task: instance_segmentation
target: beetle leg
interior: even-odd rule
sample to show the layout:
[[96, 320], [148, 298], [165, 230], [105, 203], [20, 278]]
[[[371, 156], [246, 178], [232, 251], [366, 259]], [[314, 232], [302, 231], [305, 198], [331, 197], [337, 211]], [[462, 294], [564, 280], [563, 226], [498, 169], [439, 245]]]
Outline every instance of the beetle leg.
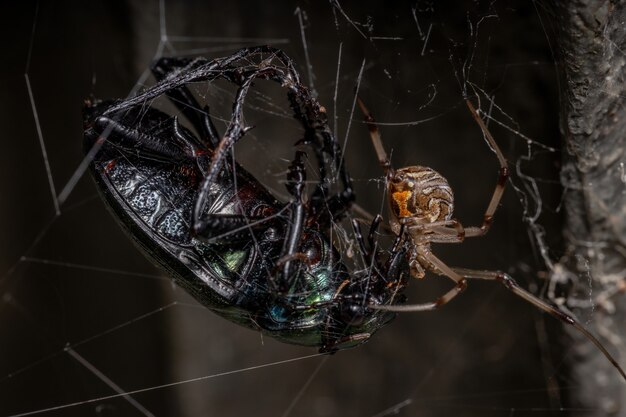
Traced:
[[370, 250], [374, 247], [370, 245], [370, 249], [368, 249], [365, 244], [360, 225], [356, 219], [352, 219], [352, 226], [355, 238], [359, 246], [359, 250], [363, 257], [367, 265], [369, 265], [371, 260], [371, 254]]
[[173, 74], [178, 73], [190, 64], [197, 60], [192, 58], [184, 57], [162, 57], [152, 62], [151, 70], [156, 79], [160, 81], [169, 76]]
[[368, 246], [366, 246], [359, 222], [355, 219], [352, 219], [352, 225], [354, 234], [360, 250], [367, 267], [370, 268], [374, 267], [380, 269], [376, 257], [378, 249], [374, 237], [382, 221], [382, 217], [378, 215], [372, 220], [368, 234]]
[[[309, 104], [304, 98], [291, 95], [291, 105], [297, 118], [305, 130], [305, 137], [298, 143], [308, 145], [313, 148], [318, 162], [319, 180], [310, 200], [311, 214], [321, 225], [328, 225], [333, 221], [341, 219], [350, 208], [354, 198], [351, 180], [345, 169], [342, 151], [334, 135], [327, 124], [325, 110], [318, 104], [309, 99]], [[342, 189], [334, 194], [330, 191], [330, 186], [338, 182], [342, 183]]]
[[142, 126], [139, 120], [164, 119], [164, 114], [154, 109], [150, 109], [139, 114], [127, 113], [122, 117], [110, 116], [97, 116], [93, 124], [94, 140], [105, 137], [108, 144], [131, 154], [135, 154], [142, 158], [168, 163], [192, 160], [196, 158], [197, 149], [192, 133], [178, 124], [176, 119], [168, 125], [164, 124], [165, 128], [161, 127], [158, 129], [153, 126]]
[[180, 124], [177, 115], [173, 119], [173, 127], [174, 137], [182, 144], [185, 149], [186, 147], [186, 153], [192, 155], [195, 159], [200, 153], [197, 144], [197, 138], [193, 135], [187, 129], [183, 129]]
[[217, 146], [220, 140], [220, 136], [210, 116], [209, 109], [208, 105], [205, 105], [203, 109], [201, 117], [202, 117], [202, 122], [204, 127], [203, 129], [207, 132], [208, 136], [207, 137], [210, 143], [213, 148]]
[[[318, 147], [321, 145], [311, 142], [315, 148], [316, 156], [319, 162], [319, 182], [311, 196], [311, 215], [314, 216], [321, 225], [329, 225], [331, 222], [340, 220], [350, 208], [355, 198], [350, 177], [343, 167], [343, 159], [337, 146], [333, 146], [332, 152]], [[333, 184], [341, 181], [342, 189], [331, 195], [329, 184]], [[330, 169], [324, 161], [324, 153], [331, 155], [332, 163]], [[336, 139], [332, 134], [328, 133], [328, 137], [325, 141], [330, 142], [334, 145], [336, 145]], [[333, 179], [329, 178], [329, 172], [337, 177]]]
[[[191, 123], [201, 136], [204, 141], [208, 141], [208, 143], [200, 143], [202, 147], [208, 147], [212, 148], [216, 147], [219, 142], [219, 136], [210, 118], [208, 106], [201, 107], [191, 91], [184, 84], [183, 86], [167, 91], [166, 95]], [[165, 79], [171, 74], [178, 72], [195, 61], [187, 58], [161, 58], [152, 64], [151, 69], [155, 77], [159, 82]]]
[[293, 266], [294, 262], [301, 262], [296, 254], [299, 249], [303, 230], [303, 226], [306, 216], [306, 209], [303, 201], [306, 177], [306, 169], [304, 163], [306, 155], [303, 151], [297, 151], [288, 172], [286, 188], [293, 197], [293, 201], [289, 203], [290, 207], [290, 216], [281, 257], [285, 259], [282, 270], [282, 274], [278, 274], [277, 285], [278, 290], [282, 292], [288, 290], [289, 283], [290, 279], [293, 275]]

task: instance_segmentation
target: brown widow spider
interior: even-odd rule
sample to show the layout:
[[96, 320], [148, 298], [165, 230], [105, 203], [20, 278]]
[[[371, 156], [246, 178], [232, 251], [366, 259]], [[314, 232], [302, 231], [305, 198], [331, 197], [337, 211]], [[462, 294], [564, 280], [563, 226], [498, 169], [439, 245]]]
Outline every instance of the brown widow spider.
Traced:
[[486, 234], [491, 226], [493, 217], [502, 197], [508, 176], [508, 165], [506, 159], [469, 98], [464, 100], [472, 116], [477, 123], [499, 162], [499, 175], [493, 194], [485, 212], [482, 226], [465, 227], [453, 217], [453, 192], [447, 180], [440, 174], [431, 168], [423, 166], [409, 166], [394, 170], [384, 149], [379, 131], [373, 118], [362, 101], [358, 99], [359, 105], [364, 115], [379, 162], [385, 172], [387, 188], [391, 210], [390, 228], [397, 237], [396, 248], [402, 239], [410, 242], [410, 250], [407, 254], [412, 277], [422, 279], [427, 271], [449, 278], [457, 284], [450, 290], [433, 302], [408, 305], [369, 305], [368, 308], [396, 312], [410, 312], [434, 310], [449, 302], [467, 287], [467, 279], [480, 279], [500, 282], [513, 293], [538, 308], [578, 330], [598, 348], [626, 380], [626, 373], [597, 338], [582, 326], [576, 319], [552, 306], [519, 286], [513, 278], [504, 272], [450, 267], [431, 252], [431, 243], [462, 243], [465, 238], [482, 236]]

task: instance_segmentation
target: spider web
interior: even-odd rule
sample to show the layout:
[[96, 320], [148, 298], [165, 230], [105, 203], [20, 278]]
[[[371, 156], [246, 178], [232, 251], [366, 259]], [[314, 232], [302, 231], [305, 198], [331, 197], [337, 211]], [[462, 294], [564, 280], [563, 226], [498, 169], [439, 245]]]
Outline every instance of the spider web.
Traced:
[[[561, 327], [493, 283], [472, 283], [466, 293], [438, 312], [401, 315], [362, 347], [325, 357], [310, 349], [283, 344], [223, 320], [199, 305], [137, 251], [105, 208], [84, 168], [81, 107], [85, 97], [124, 98], [152, 84], [148, 64], [159, 56], [225, 56], [244, 46], [268, 44], [284, 49], [297, 63], [302, 77], [326, 107], [355, 186], [358, 205], [369, 214], [385, 213], [383, 177], [355, 102], [356, 90], [375, 116], [395, 167], [419, 164], [433, 167], [446, 176], [455, 191], [456, 215], [464, 225], [479, 225], [496, 180], [497, 162], [462, 103], [462, 89], [479, 96], [493, 133], [515, 172], [489, 236], [456, 246], [435, 248], [449, 265], [506, 270], [539, 295], [548, 289], [545, 277], [559, 253], [549, 252], [560, 240], [556, 86], [553, 61], [541, 22], [541, 12], [530, 4], [488, 3], [439, 9], [433, 2], [403, 3], [392, 8], [371, 4], [293, 2], [272, 8], [238, 2], [184, 6], [162, 1], [135, 1], [113, 6], [101, 2], [64, 8], [31, 4], [2, 15], [14, 17], [12, 29], [1, 38], [14, 40], [2, 79], [7, 96], [2, 111], [6, 150], [2, 153], [3, 243], [0, 267], [0, 415], [280, 415], [347, 416], [424, 415], [538, 415], [575, 412], [567, 394], [572, 385], [562, 358], [572, 354], [552, 334]], [[283, 101], [260, 93], [249, 112], [259, 126], [236, 146], [236, 159], [285, 201], [284, 177], [298, 132]], [[413, 302], [432, 300], [449, 288], [449, 282], [436, 277], [410, 284], [409, 297]], [[344, 256], [353, 255], [349, 228], [337, 224]], [[217, 128], [223, 132], [230, 98], [225, 93]], [[220, 100], [220, 90], [211, 90], [210, 97]]]

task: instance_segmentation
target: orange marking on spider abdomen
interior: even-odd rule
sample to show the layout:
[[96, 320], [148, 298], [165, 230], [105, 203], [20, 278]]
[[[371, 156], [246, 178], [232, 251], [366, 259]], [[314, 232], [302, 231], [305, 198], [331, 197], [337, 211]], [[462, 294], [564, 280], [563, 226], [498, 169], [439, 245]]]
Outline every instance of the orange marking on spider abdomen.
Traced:
[[451, 188], [445, 178], [431, 168], [419, 166], [412, 166], [397, 170], [389, 184], [390, 193], [393, 213], [399, 218], [414, 218], [416, 222], [425, 223], [448, 220], [452, 217], [453, 203], [453, 197]]
[[413, 193], [410, 191], [406, 190], [404, 191], [397, 191], [392, 193], [392, 197], [396, 207], [397, 207], [397, 215], [400, 217], [409, 217], [415, 215], [408, 207], [411, 198]]

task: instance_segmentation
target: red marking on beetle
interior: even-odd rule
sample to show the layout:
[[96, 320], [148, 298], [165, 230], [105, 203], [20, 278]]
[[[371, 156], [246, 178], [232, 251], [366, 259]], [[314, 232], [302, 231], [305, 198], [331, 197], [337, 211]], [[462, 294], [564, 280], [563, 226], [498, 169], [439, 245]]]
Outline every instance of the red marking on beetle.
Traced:
[[198, 149], [194, 151], [194, 156], [210, 155], [212, 154], [212, 150], [208, 149]]
[[252, 201], [256, 198], [256, 190], [248, 184], [249, 185], [241, 185], [238, 190], [237, 196], [241, 202], [245, 202]]
[[107, 174], [110, 173], [116, 164], [116, 159], [112, 159], [114, 160], [109, 161], [105, 167], [103, 172]]
[[275, 211], [272, 207], [266, 206], [262, 209], [261, 213], [261, 217], [267, 218], [275, 214]]

